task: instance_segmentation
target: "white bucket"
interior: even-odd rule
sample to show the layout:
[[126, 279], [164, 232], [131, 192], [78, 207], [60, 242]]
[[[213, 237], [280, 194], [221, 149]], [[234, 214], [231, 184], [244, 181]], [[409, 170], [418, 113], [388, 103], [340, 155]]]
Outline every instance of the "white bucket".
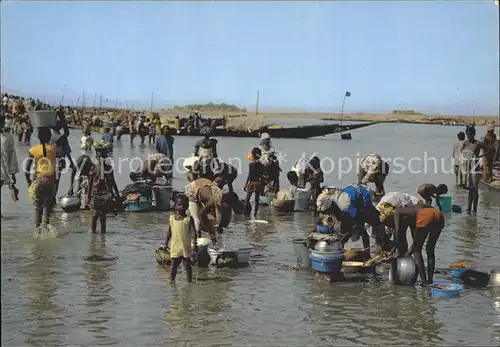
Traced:
[[295, 203], [294, 210], [297, 211], [308, 211], [310, 206], [310, 202], [311, 192], [310, 190], [301, 189], [297, 189], [296, 193], [295, 194]]

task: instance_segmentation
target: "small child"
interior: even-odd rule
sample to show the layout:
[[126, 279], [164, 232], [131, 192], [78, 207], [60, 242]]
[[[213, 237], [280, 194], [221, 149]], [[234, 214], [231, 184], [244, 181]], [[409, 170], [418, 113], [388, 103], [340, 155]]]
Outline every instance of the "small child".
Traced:
[[156, 132], [157, 129], [156, 124], [152, 123], [150, 124], [149, 125], [149, 131], [148, 135], [149, 139], [149, 144], [155, 144]]
[[442, 209], [439, 198], [440, 198], [440, 195], [444, 195], [448, 192], [448, 188], [445, 184], [441, 184], [437, 186], [433, 184], [423, 184], [418, 187], [417, 193], [425, 200], [428, 205], [432, 205], [432, 198], [436, 199], [436, 204], [440, 210], [441, 211]]
[[98, 160], [98, 164], [94, 166], [90, 172], [87, 191], [88, 193], [86, 201], [90, 202], [90, 207], [93, 212], [91, 227], [92, 233], [96, 233], [97, 225], [97, 221], [100, 221], [102, 235], [106, 233], [106, 213], [111, 212], [112, 200], [114, 196], [118, 200], [120, 194], [115, 180], [113, 170], [110, 165], [105, 163], [105, 160], [112, 145], [102, 142], [98, 142], [93, 144], [96, 151], [96, 156]]
[[93, 142], [94, 142], [91, 136], [90, 130], [88, 129], [86, 129], [81, 139], [81, 144], [80, 148], [84, 151], [87, 152], [91, 151]]
[[255, 199], [254, 216], [256, 217], [258, 212], [260, 196], [263, 190], [263, 184], [262, 180], [263, 172], [263, 166], [259, 159], [261, 158], [261, 152], [260, 148], [254, 147], [247, 157], [250, 162], [249, 165], [249, 170], [244, 190], [247, 193], [245, 201], [245, 205], [244, 210], [245, 215], [249, 215], [251, 213], [251, 209], [250, 200], [253, 194]]
[[[167, 236], [165, 242], [165, 249], [169, 249], [172, 262], [171, 273], [170, 279], [174, 283], [179, 265], [182, 263], [187, 274], [188, 282], [192, 282], [191, 252], [197, 253], [197, 236], [193, 218], [186, 213], [189, 207], [189, 198], [184, 194], [178, 194], [175, 199], [175, 214], [170, 215]], [[192, 247], [192, 242], [193, 241], [194, 247]]]

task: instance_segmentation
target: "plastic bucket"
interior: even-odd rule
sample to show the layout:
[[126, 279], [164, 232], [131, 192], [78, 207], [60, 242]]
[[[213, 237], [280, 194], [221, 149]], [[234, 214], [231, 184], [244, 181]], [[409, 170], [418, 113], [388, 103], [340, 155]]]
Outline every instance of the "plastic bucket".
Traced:
[[448, 297], [459, 296], [461, 291], [464, 289], [461, 285], [455, 283], [443, 282], [434, 282], [433, 285], [440, 285], [448, 287], [447, 289], [443, 289], [435, 287], [431, 287], [431, 295], [433, 296]]
[[309, 268], [311, 265], [309, 257], [309, 250], [307, 246], [307, 242], [306, 239], [298, 238], [296, 238], [292, 240], [294, 248], [294, 252], [297, 260], [297, 263], [300, 267], [305, 268]]
[[452, 197], [448, 195], [442, 195], [444, 196], [440, 196], [439, 199], [441, 206], [441, 212], [446, 213], [452, 212]]
[[28, 114], [32, 127], [35, 128], [49, 127], [51, 128], [56, 126], [57, 122], [57, 115], [56, 111], [42, 110], [38, 111], [33, 111], [28, 113]]
[[172, 187], [168, 186], [154, 186], [153, 189], [154, 197], [157, 211], [166, 211], [170, 210], [170, 207], [172, 198], [172, 194], [173, 192]]
[[297, 211], [307, 211], [311, 208], [309, 208], [310, 203], [309, 203], [311, 195], [311, 191], [298, 189], [296, 192], [295, 197], [295, 203], [294, 210]]
[[451, 271], [452, 279], [456, 280], [460, 280], [462, 273], [466, 272], [467, 271], [472, 270], [469, 268], [452, 268]]
[[343, 254], [340, 254], [340, 252], [319, 252], [311, 250], [309, 255], [311, 262], [312, 269], [317, 272], [323, 273], [327, 273], [333, 275], [339, 275], [341, 271], [343, 262]]

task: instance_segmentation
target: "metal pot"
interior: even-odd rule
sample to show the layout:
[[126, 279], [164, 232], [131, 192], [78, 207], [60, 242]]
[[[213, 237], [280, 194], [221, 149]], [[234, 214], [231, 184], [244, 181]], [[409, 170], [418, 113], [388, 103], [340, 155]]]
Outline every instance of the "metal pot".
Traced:
[[62, 209], [65, 210], [78, 210], [80, 209], [81, 201], [79, 197], [75, 196], [65, 196], [61, 198], [60, 199], [59, 204]]
[[488, 286], [500, 286], [500, 270], [492, 270], [490, 273], [490, 277], [489, 281]]
[[320, 241], [316, 243], [314, 249], [321, 252], [327, 252], [338, 251], [343, 250], [342, 244], [338, 242], [335, 242], [331, 244], [329, 244], [325, 241]]
[[395, 284], [413, 286], [418, 278], [418, 272], [415, 260], [411, 257], [404, 257], [393, 260], [389, 274], [389, 281]]

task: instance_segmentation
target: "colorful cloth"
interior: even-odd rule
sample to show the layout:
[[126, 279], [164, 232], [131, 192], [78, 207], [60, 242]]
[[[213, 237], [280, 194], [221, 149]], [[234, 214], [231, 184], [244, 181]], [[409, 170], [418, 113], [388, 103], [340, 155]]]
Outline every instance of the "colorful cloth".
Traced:
[[[35, 175], [36, 177], [56, 175], [55, 174], [57, 166], [57, 146], [54, 144], [40, 144], [34, 146], [30, 148], [29, 153], [35, 160]], [[46, 156], [44, 156], [44, 146], [45, 148]]]
[[441, 227], [441, 229], [444, 225], [444, 219], [443, 214], [438, 210], [430, 207], [428, 208], [422, 208], [417, 212], [416, 225], [417, 228], [423, 228], [432, 226]]
[[222, 216], [222, 191], [214, 182], [204, 178], [200, 178], [188, 184], [185, 189], [185, 194], [193, 201], [198, 203], [202, 203], [200, 192], [201, 188], [208, 186], [211, 188], [212, 196], [214, 200], [215, 204], [215, 208], [208, 212], [208, 217], [212, 223], [212, 227], [216, 227], [218, 226]]
[[28, 196], [31, 201], [38, 207], [45, 206], [50, 203], [51, 204], [53, 199], [55, 195], [55, 185], [54, 176], [38, 176], [34, 180], [28, 188]]
[[357, 215], [359, 210], [361, 209], [373, 207], [372, 197], [372, 193], [366, 186], [359, 184], [353, 184], [345, 187], [342, 191], [337, 197], [336, 200], [337, 204], [341, 210], [353, 218]]
[[192, 246], [192, 241], [195, 231], [192, 227], [191, 222], [191, 218], [192, 217], [188, 216], [181, 220], [177, 220], [174, 215], [171, 215], [169, 219], [170, 229], [172, 234], [170, 241], [170, 255], [172, 258], [181, 257], [188, 258], [191, 256]]
[[360, 163], [360, 167], [368, 174], [374, 174], [380, 172], [380, 171], [382, 167], [382, 163], [383, 161], [380, 155], [376, 153], [372, 153], [368, 155], [361, 159]]

